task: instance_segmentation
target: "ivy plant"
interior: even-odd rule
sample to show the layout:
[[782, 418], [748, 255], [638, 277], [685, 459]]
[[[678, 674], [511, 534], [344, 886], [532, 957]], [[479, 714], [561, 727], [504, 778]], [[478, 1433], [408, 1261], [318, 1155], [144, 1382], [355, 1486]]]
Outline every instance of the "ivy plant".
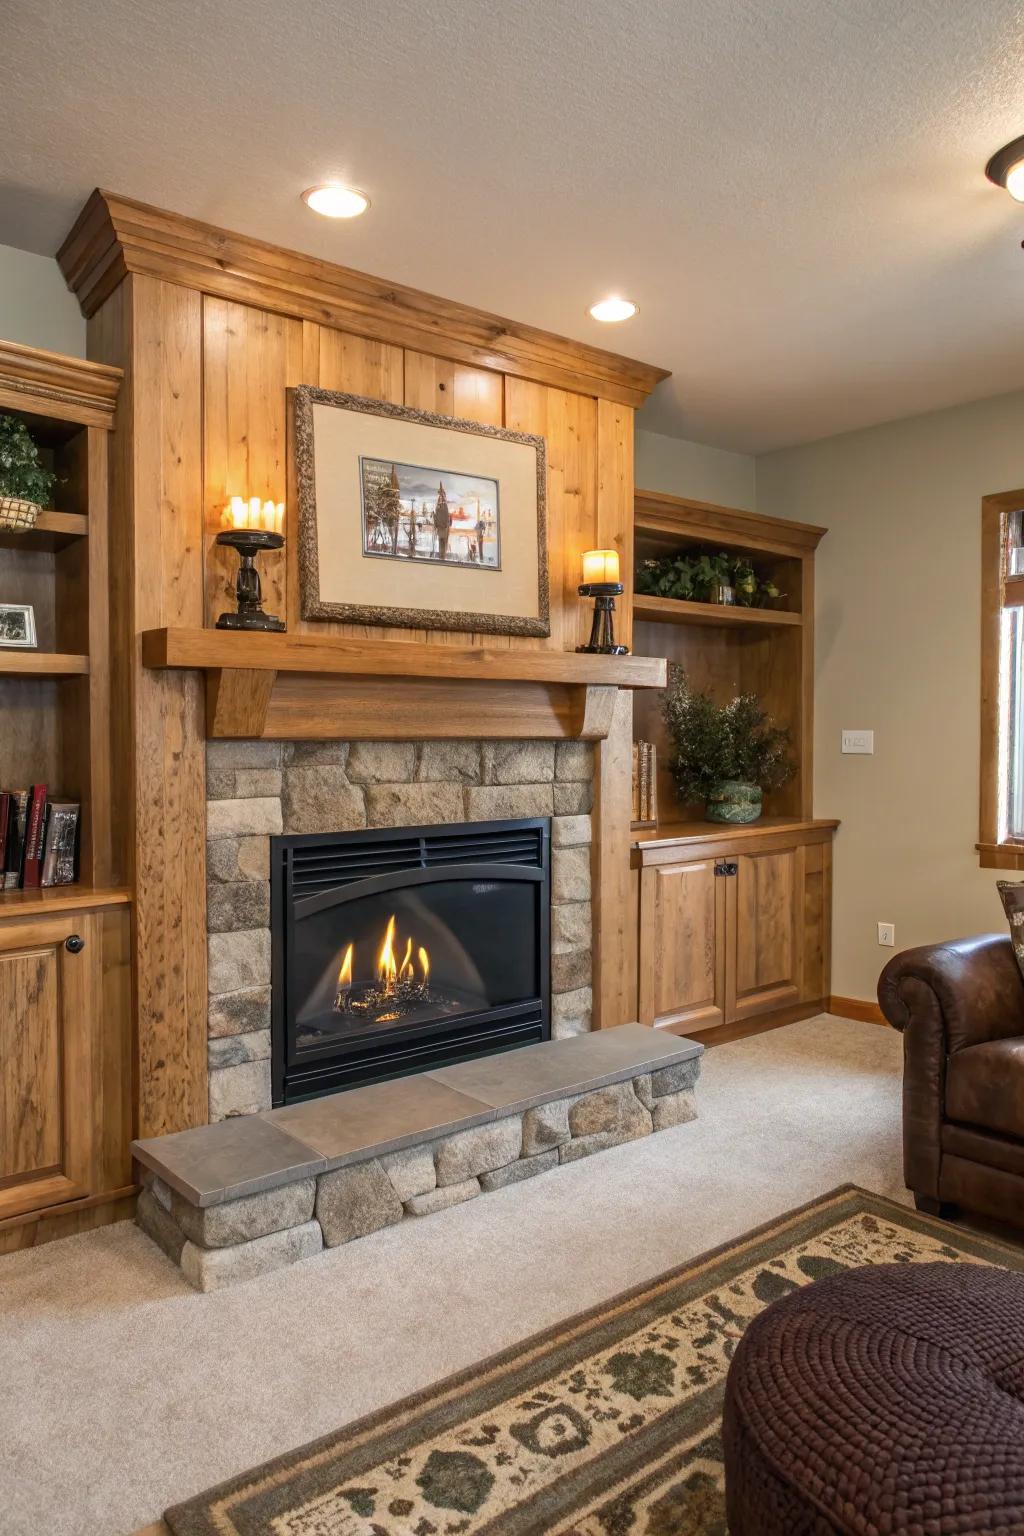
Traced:
[[772, 580], [759, 574], [747, 558], [732, 556], [723, 551], [697, 550], [640, 561], [637, 569], [636, 589], [638, 593], [680, 600], [713, 602], [716, 586], [730, 586], [734, 588], [737, 603], [743, 606], [761, 607], [783, 595]]
[[42, 507], [48, 504], [57, 479], [54, 473], [41, 464], [38, 448], [22, 419], [6, 414], [0, 414], [0, 496], [25, 500]]

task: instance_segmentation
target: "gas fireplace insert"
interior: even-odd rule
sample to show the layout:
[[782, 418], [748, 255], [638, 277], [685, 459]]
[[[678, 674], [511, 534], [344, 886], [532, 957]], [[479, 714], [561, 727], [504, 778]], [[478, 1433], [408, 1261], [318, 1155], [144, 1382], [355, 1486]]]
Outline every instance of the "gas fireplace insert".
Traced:
[[272, 1036], [272, 1102], [279, 1105], [550, 1038], [550, 824], [547, 818], [278, 837], [271, 838]]

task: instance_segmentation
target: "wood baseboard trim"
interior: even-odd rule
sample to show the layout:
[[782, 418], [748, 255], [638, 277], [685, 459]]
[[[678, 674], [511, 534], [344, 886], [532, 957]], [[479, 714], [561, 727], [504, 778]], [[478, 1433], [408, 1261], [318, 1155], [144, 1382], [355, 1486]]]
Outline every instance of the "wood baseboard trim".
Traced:
[[64, 1237], [71, 1236], [119, 1221], [134, 1217], [137, 1186], [129, 1185], [120, 1189], [19, 1215], [0, 1222], [0, 1255], [16, 1252]]
[[878, 1024], [888, 1027], [888, 1023], [877, 1003], [859, 999], [835, 995], [831, 995], [828, 1000], [828, 1012], [847, 1019]]
[[743, 1020], [714, 1026], [708, 1029], [692, 1031], [681, 1025], [673, 1028], [670, 1032], [683, 1034], [703, 1044], [707, 1049], [762, 1034], [817, 1015], [826, 1011], [826, 999], [819, 999], [810, 1003], [800, 1004]]

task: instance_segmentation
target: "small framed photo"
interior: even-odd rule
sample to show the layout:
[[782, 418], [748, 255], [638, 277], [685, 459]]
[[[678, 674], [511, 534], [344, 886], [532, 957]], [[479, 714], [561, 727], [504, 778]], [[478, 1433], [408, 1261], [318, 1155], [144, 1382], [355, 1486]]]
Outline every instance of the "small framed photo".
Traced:
[[33, 649], [37, 648], [37, 634], [34, 610], [31, 605], [0, 602], [0, 648], [10, 648]]

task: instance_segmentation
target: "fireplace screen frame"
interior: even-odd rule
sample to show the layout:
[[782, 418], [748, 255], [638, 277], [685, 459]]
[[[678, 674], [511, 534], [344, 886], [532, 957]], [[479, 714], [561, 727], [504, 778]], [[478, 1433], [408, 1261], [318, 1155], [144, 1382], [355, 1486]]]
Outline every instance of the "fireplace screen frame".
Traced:
[[[550, 817], [507, 820], [271, 836], [270, 847], [272, 964], [271, 1027], [272, 1102], [275, 1107], [390, 1078], [421, 1072], [551, 1038], [551, 842]], [[538, 891], [534, 929], [536, 996], [443, 1020], [406, 1023], [300, 1050], [296, 1046], [295, 932], [298, 921], [320, 910], [391, 890], [449, 882], [455, 878], [532, 884]], [[359, 873], [310, 890], [296, 876], [296, 854], [330, 858], [332, 851], [372, 860], [375, 849], [401, 848], [407, 861], [412, 843], [418, 843], [418, 862], [378, 873]], [[529, 846], [529, 855], [517, 858], [508, 855]], [[445, 850], [457, 856], [444, 863]]]

